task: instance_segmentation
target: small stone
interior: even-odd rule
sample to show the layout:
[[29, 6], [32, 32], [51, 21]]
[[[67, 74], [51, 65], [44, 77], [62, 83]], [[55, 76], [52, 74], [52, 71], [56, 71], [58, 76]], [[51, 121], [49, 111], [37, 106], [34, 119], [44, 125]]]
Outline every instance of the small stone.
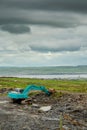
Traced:
[[46, 111], [44, 112], [51, 110], [51, 106], [44, 106], [39, 109], [41, 111]]
[[33, 102], [32, 107], [38, 108], [41, 107], [37, 104], [34, 104]]

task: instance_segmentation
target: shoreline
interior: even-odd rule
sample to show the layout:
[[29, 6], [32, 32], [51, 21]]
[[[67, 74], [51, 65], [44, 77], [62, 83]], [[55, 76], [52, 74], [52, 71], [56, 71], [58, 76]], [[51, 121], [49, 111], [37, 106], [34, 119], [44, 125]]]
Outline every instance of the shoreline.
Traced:
[[63, 79], [70, 80], [74, 80], [78, 79], [76, 80], [81, 79], [87, 79], [87, 74], [65, 74], [51, 75], [42, 75], [37, 74], [33, 75], [1, 75], [0, 78], [29, 78], [34, 79], [32, 78], [37, 79], [61, 79], [62, 80]]

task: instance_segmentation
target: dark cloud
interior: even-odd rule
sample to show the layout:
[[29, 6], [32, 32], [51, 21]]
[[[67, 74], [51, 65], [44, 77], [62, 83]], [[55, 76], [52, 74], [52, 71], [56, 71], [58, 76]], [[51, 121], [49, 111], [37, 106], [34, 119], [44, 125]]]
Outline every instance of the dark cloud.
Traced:
[[0, 5], [3, 6], [8, 7], [12, 7], [26, 9], [33, 9], [37, 10], [35, 9], [48, 10], [63, 10], [70, 11], [68, 10], [72, 11], [85, 12], [87, 12], [87, 0], [2, 0], [4, 1], [0, 0]]
[[[87, 23], [84, 23], [82, 17], [78, 17], [78, 16], [79, 15], [76, 15], [82, 13], [79, 16], [83, 16], [82, 12], [83, 13], [86, 13], [87, 9], [87, 0], [0, 0], [0, 25], [3, 25], [2, 29], [6, 31], [6, 30], [11, 33], [23, 33], [28, 32], [30, 31], [28, 27], [23, 27], [21, 26], [17, 28], [16, 29], [15, 25], [9, 27], [10, 24], [34, 24], [52, 26], [63, 28], [73, 28]], [[4, 25], [2, 24], [9, 24], [8, 27]], [[75, 16], [75, 12], [79, 12], [76, 14]], [[86, 17], [86, 14], [85, 15]]]
[[[87, 0], [0, 0], [0, 24], [41, 24], [55, 26], [65, 28], [73, 27], [71, 28], [78, 26], [80, 22], [78, 22], [78, 18], [73, 15], [72, 17], [72, 14], [76, 12], [81, 13], [86, 13], [87, 11]], [[9, 29], [8, 29], [6, 30], [11, 30]]]
[[1, 28], [2, 30], [7, 31], [11, 33], [19, 34], [24, 33], [30, 32], [30, 28], [24, 25], [12, 24], [4, 24], [6, 25], [2, 25]]
[[34, 51], [45, 53], [46, 52], [59, 52], [68, 51], [73, 52], [71, 51], [76, 51], [80, 50], [80, 46], [73, 46], [73, 45], [66, 47], [67, 46], [61, 47], [56, 47], [52, 48], [54, 47], [51, 48], [50, 46], [48, 47], [38, 46], [34, 46], [30, 45], [31, 50]]
[[68, 14], [63, 12], [59, 12], [59, 13], [51, 11], [52, 12], [46, 11], [37, 11], [39, 10], [33, 11], [25, 10], [21, 10], [15, 9], [17, 10], [7, 9], [8, 10], [4, 9], [6, 10], [1, 10], [0, 13], [0, 22], [1, 26], [3, 24], [35, 24], [46, 25], [59, 27], [64, 28], [70, 28], [70, 27], [72, 28], [77, 26], [81, 24], [80, 23], [77, 17], [76, 17], [72, 14], [68, 13]]

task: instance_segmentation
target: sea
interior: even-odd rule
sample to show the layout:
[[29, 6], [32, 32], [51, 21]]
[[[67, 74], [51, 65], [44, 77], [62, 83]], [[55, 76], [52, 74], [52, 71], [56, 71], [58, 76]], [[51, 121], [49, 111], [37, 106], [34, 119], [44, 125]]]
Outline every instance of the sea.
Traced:
[[54, 66], [38, 67], [0, 67], [0, 77], [12, 77], [27, 78], [32, 78], [47, 79], [87, 79], [87, 67], [86, 65], [83, 65], [79, 66]]

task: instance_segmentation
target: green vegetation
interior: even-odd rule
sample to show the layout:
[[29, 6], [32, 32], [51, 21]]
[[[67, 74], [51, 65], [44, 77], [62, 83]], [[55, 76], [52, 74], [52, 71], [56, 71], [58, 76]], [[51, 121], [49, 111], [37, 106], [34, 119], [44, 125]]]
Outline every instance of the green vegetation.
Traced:
[[62, 130], [63, 129], [62, 125], [63, 127], [63, 118], [61, 113], [60, 118], [60, 122], [59, 126], [60, 130]]
[[18, 87], [20, 88], [24, 88], [28, 85], [30, 84], [34, 84], [40, 86], [45, 86], [47, 88], [51, 88], [61, 91], [76, 92], [87, 93], [87, 81], [86, 79], [74, 80], [65, 80], [49, 79], [38, 79], [22, 78], [6, 78], [2, 77], [4, 78], [0, 78], [0, 88], [14, 88]]

